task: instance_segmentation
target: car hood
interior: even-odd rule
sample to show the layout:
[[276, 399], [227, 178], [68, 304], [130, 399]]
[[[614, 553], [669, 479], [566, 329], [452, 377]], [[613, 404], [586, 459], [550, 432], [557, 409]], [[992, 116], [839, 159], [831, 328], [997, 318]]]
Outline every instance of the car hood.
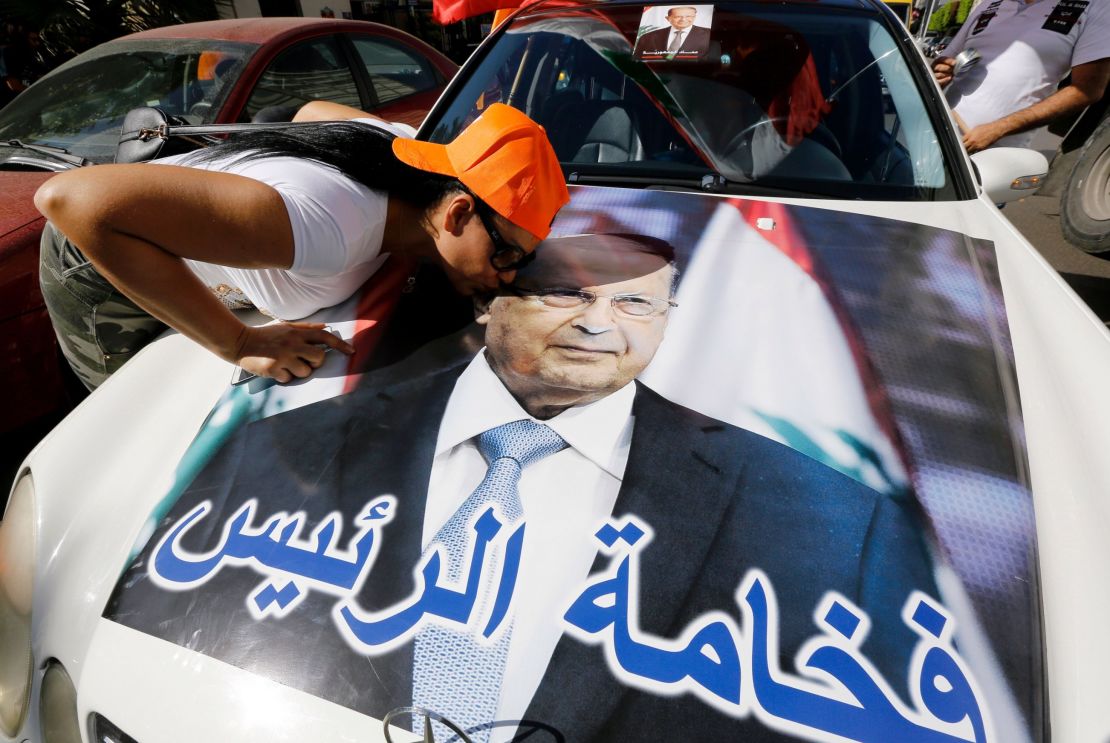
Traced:
[[[714, 435], [741, 429], [806, 456], [793, 471], [811, 473], [814, 462], [892, 502], [916, 504], [928, 526], [901, 545], [896, 562], [928, 531], [937, 577], [923, 581], [917, 609], [958, 629], [934, 623], [903, 648], [944, 652], [967, 676], [966, 714], [987, 719], [1002, 740], [1022, 740], [1043, 709], [1035, 536], [1021, 403], [1040, 408], [1047, 382], [1023, 372], [1037, 343], [1020, 308], [1031, 285], [1039, 285], [1048, 313], [1069, 312], [1073, 299], [985, 202], [915, 206], [916, 223], [892, 219], [900, 205], [801, 204], [607, 188], [572, 188], [572, 199], [554, 224], [555, 237], [614, 231], [648, 233], [674, 245], [683, 272], [665, 340], [636, 389], [638, 427], [678, 405]], [[367, 292], [319, 315], [360, 349], [352, 361], [334, 354], [312, 380], [288, 387], [260, 383], [228, 389], [231, 368], [176, 336], [155, 343], [88, 399], [30, 458], [43, 512], [35, 611], [44, 610], [41, 653], [62, 659], [90, 679], [116, 677], [113, 642], [144, 644], [151, 636], [201, 660], [155, 669], [166, 674], [244, 672], [379, 719], [408, 692], [403, 630], [384, 651], [364, 629], [372, 620], [402, 617], [431, 589], [420, 586], [419, 551], [399, 536], [413, 509], [408, 497], [424, 498], [428, 475], [412, 463], [434, 457], [439, 416], [412, 412], [448, 396], [461, 367], [482, 345], [463, 327], [428, 328], [437, 311], [405, 323], [407, 273], [385, 267]], [[709, 470], [731, 473], [730, 458], [711, 448], [693, 451], [697, 466], [653, 475], [671, 493], [619, 502], [597, 560], [615, 571], [592, 573], [587, 583], [599, 591], [621, 564], [645, 567], [643, 588], [677, 623], [632, 616], [652, 630], [607, 635], [604, 604], [585, 605], [555, 651], [535, 694], [549, 702], [570, 694], [601, 710], [597, 687], [654, 698], [656, 703], [709, 704], [753, 731], [762, 725], [815, 741], [837, 731], [802, 734], [794, 712], [721, 703], [704, 668], [675, 695], [692, 636], [716, 622], [741, 639], [759, 613], [742, 593], [706, 597], [697, 566], [705, 559], [716, 574], [705, 536], [728, 520], [729, 501], [667, 509], [689, 479], [699, 491]], [[785, 543], [767, 553], [755, 573], [728, 566], [730, 590], [775, 584], [781, 621], [831, 647], [847, 624], [810, 624], [816, 601], [792, 605], [791, 572], [775, 561], [826, 567], [867, 556], [869, 546], [825, 550], [824, 540], [851, 529], [831, 523], [815, 542]], [[877, 639], [898, 619], [905, 595], [900, 589], [857, 614]], [[100, 712], [132, 734], [146, 723], [129, 721], [130, 701], [89, 693], [80, 712]], [[169, 731], [187, 714], [168, 700], [150, 714], [161, 740], [188, 740]], [[917, 711], [895, 704], [913, 724], [966, 737], [972, 730], [945, 728], [917, 700]], [[664, 460], [699, 444], [672, 443], [678, 423], [653, 429]], [[370, 577], [323, 575], [334, 558], [367, 567]], [[620, 547], [630, 523], [653, 534], [651, 541]], [[751, 686], [752, 647], [739, 638], [742, 679]], [[864, 594], [832, 594], [850, 614], [868, 601]], [[572, 740], [589, 738], [576, 720], [553, 722]], [[840, 644], [868, 677], [880, 674], [854, 647]], [[656, 590], [664, 572], [682, 576], [683, 586]], [[795, 678], [817, 697], [836, 697], [834, 690]], [[625, 475], [647, 492], [659, 488], [641, 473]], [[634, 435], [629, 462], [649, 462], [642, 450]], [[792, 654], [783, 655], [783, 673], [796, 673]], [[906, 675], [890, 674], [892, 687], [903, 688]], [[818, 517], [819, 498], [802, 521]], [[642, 406], [654, 393], [668, 402]], [[719, 660], [730, 644], [711, 646]], [[661, 665], [640, 663], [653, 652]]]
[[33, 199], [36, 190], [55, 173], [40, 172], [20, 172], [0, 171], [0, 194], [4, 194], [0, 201], [0, 238], [33, 222], [42, 216], [34, 206]]

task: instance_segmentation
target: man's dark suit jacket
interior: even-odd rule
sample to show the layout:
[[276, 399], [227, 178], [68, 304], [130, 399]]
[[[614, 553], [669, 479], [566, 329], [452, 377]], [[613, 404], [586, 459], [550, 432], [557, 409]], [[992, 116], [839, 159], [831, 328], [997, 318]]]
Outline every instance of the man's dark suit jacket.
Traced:
[[[629, 457], [613, 515], [635, 514], [654, 527], [655, 538], [642, 554], [639, 622], [644, 632], [673, 639], [697, 616], [711, 610], [725, 610], [743, 626], [733, 595], [747, 569], [759, 566], [773, 583], [780, 609], [780, 667], [793, 674], [793, 657], [802, 642], [818, 633], [811, 616], [824, 593], [835, 589], [869, 613], [874, 625], [863, 649], [905, 699], [907, 664], [916, 639], [900, 621], [899, 611], [913, 588], [936, 594], [918, 523], [910, 506], [865, 487], [786, 446], [685, 409], [638, 385], [633, 408], [635, 422]], [[259, 498], [258, 520], [278, 511], [306, 510], [311, 528], [331, 510], [343, 511], [345, 535], [353, 515], [378, 494], [392, 493], [399, 500], [395, 520], [384, 528], [383, 544], [357, 602], [366, 611], [383, 610], [413, 592], [413, 568], [418, 560], [428, 481], [441, 417], [462, 365], [444, 371], [362, 388], [353, 393], [254, 422], [231, 437], [162, 522], [150, 544], [200, 501], [211, 499], [217, 510], [186, 534], [185, 548], [198, 552], [217, 547], [223, 522], [247, 499]], [[245, 609], [245, 597], [262, 579], [248, 568], [225, 568], [203, 587], [180, 593], [159, 590], [146, 576], [149, 546], [121, 580], [106, 617], [379, 718], [395, 707], [411, 705], [411, 642], [385, 655], [367, 657], [353, 652], [341, 638], [331, 616], [336, 598], [313, 592], [286, 617], [255, 622]], [[557, 728], [566, 741], [725, 740], [788, 740], [751, 719], [731, 719], [688, 694], [662, 698], [623, 686], [608, 670], [601, 648], [563, 636], [525, 718]]]
[[[645, 33], [636, 42], [634, 56], [646, 54], [668, 53], [667, 49], [669, 36], [672, 29], [669, 27]], [[688, 28], [678, 52], [687, 53], [695, 52], [702, 55], [708, 48], [710, 40], [710, 30], [704, 27], [693, 25]]]

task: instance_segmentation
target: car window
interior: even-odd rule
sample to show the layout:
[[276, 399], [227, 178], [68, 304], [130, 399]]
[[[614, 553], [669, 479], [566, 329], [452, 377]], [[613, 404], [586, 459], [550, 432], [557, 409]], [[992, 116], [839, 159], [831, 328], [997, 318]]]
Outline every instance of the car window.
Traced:
[[638, 44], [645, 9], [636, 5], [518, 16], [468, 78], [452, 104], [433, 125], [431, 139], [446, 142], [493, 101], [508, 102], [544, 125], [562, 162], [579, 182], [603, 181], [700, 183], [704, 177], [722, 177], [725, 184], [759, 185], [787, 191], [844, 198], [916, 200], [954, 197], [934, 126], [902, 52], [877, 15], [835, 9], [724, 2], [713, 6], [712, 26], [705, 49], [681, 59], [673, 55], [645, 56]]
[[18, 139], [26, 143], [60, 146], [95, 162], [112, 161], [118, 141], [122, 119], [129, 110], [141, 106], [155, 106], [195, 124], [212, 121], [256, 45], [200, 40], [147, 40], [135, 42], [113, 42], [81, 55], [36, 83], [0, 111], [0, 140]]
[[384, 39], [361, 36], [350, 36], [361, 63], [365, 66], [379, 105], [435, 87], [439, 82], [439, 76], [429, 62], [414, 51], [403, 47], [399, 44]]
[[333, 37], [325, 37], [302, 42], [280, 53], [261, 75], [244, 109], [242, 118], [249, 120], [263, 117], [288, 120], [299, 106], [312, 100], [326, 100], [361, 109], [362, 105], [353, 74]]

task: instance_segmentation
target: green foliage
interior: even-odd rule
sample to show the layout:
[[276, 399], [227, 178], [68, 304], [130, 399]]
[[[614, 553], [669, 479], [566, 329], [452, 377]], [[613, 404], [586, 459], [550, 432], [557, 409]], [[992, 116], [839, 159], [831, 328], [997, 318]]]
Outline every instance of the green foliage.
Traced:
[[976, 1], [974, 0], [953, 0], [935, 9], [930, 19], [928, 30], [932, 32], [954, 32], [965, 22]]
[[970, 12], [974, 5], [974, 0], [960, 0], [956, 17], [956, 21], [960, 26], [965, 22]]
[[68, 56], [126, 34], [157, 27], [218, 18], [218, 6], [230, 6], [232, 0], [0, 0], [0, 16], [21, 19], [28, 29], [39, 30], [44, 44], [52, 54]]
[[953, 4], [946, 4], [935, 9], [929, 20], [928, 30], [931, 32], [942, 32], [951, 25]]

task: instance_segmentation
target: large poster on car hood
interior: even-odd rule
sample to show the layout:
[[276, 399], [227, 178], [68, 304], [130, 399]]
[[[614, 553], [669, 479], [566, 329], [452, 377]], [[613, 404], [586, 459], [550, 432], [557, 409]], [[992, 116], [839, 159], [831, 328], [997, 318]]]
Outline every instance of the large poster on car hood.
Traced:
[[1041, 632], [1037, 612], [1034, 532], [1011, 350], [992, 244], [953, 232], [887, 219], [742, 199], [662, 192], [577, 188], [532, 262], [498, 293], [469, 299], [454, 296], [432, 272], [389, 263], [361, 295], [321, 316], [360, 350], [351, 359], [334, 355], [312, 379], [288, 387], [259, 380], [229, 388], [184, 457], [108, 606], [106, 618], [420, 734], [427, 719], [435, 739], [588, 741], [659, 740], [1039, 741]]

